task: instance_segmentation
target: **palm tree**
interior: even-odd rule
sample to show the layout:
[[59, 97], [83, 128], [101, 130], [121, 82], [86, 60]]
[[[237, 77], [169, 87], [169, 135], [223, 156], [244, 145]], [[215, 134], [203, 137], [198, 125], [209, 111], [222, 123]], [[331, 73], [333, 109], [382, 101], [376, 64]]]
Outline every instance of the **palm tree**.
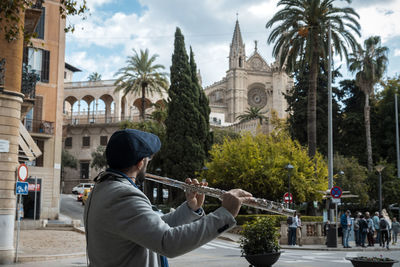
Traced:
[[236, 118], [240, 120], [240, 122], [250, 121], [251, 120], [258, 119], [261, 126], [263, 120], [267, 122], [268, 120], [267, 116], [262, 115], [267, 113], [267, 111], [263, 112], [261, 112], [261, 109], [263, 108], [257, 107], [249, 107], [245, 112], [245, 114], [240, 115]]
[[168, 86], [167, 73], [158, 71], [166, 68], [162, 65], [154, 63], [158, 56], [157, 54], [150, 56], [147, 48], [145, 51], [141, 50], [139, 55], [134, 49], [134, 56], [129, 56], [126, 62], [127, 66], [120, 69], [114, 76], [120, 75], [113, 85], [116, 85], [115, 92], [123, 90], [125, 96], [129, 93], [141, 93], [142, 98], [141, 101], [141, 105], [140, 116], [143, 121], [145, 120], [145, 98], [146, 94], [153, 95], [154, 92], [158, 93], [162, 96], [162, 89], [167, 90]]
[[[360, 36], [360, 26], [357, 21], [358, 15], [352, 8], [348, 7], [341, 8], [332, 6], [336, 0], [280, 0], [277, 6], [285, 6], [281, 10], [277, 12], [271, 20], [267, 22], [266, 28], [271, 28], [274, 24], [279, 23], [271, 32], [268, 39], [268, 43], [276, 42], [273, 49], [273, 55], [277, 58], [280, 69], [286, 69], [287, 73], [292, 73], [296, 67], [296, 62], [310, 67], [308, 95], [307, 118], [308, 152], [312, 158], [316, 152], [316, 104], [318, 70], [321, 62], [326, 60], [328, 53], [328, 43], [327, 45], [329, 23], [331, 25], [333, 46], [337, 54], [342, 58], [343, 54], [347, 58], [348, 54], [347, 49], [349, 45], [353, 51], [359, 46], [352, 32]], [[350, 0], [346, 1], [350, 4]]]
[[387, 47], [381, 45], [381, 40], [379, 36], [372, 36], [364, 41], [364, 49], [360, 48], [352, 54], [349, 60], [349, 68], [352, 73], [356, 72], [356, 82], [364, 94], [365, 95], [364, 114], [364, 118], [367, 152], [367, 158], [368, 170], [372, 171], [373, 167], [370, 122], [370, 114], [369, 97], [373, 92], [374, 86], [382, 77], [386, 69], [388, 61], [387, 55], [388, 51]]
[[91, 73], [88, 77], [88, 81], [94, 82], [96, 81], [100, 81], [101, 79], [101, 74], [97, 73], [98, 72], [95, 72]]

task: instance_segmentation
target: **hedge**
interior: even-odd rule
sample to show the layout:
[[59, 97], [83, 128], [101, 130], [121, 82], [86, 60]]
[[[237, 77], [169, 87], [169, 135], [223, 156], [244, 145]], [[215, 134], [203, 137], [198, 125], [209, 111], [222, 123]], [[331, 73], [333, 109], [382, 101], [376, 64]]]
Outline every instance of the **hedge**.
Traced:
[[[280, 223], [281, 221], [285, 221], [287, 220], [287, 216], [283, 215], [278, 215], [262, 214], [258, 214], [256, 215], [239, 215], [236, 217], [237, 225], [242, 225], [248, 222], [254, 221], [253, 220], [257, 217], [269, 217], [273, 218], [276, 227], [280, 227]], [[304, 222], [321, 222], [323, 221], [323, 217], [321, 216], [301, 216], [301, 221]]]

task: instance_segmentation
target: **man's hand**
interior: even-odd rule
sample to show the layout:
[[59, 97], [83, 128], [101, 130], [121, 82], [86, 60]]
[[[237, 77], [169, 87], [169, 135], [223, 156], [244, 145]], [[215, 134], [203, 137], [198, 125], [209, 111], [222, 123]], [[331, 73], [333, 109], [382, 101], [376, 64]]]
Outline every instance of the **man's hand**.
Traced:
[[[195, 192], [190, 191], [186, 191], [185, 193], [188, 206], [194, 211], [195, 211], [202, 207], [203, 204], [205, 199], [205, 196], [206, 195]], [[184, 181], [188, 184], [191, 184], [197, 186], [206, 186], [209, 184], [206, 182], [202, 183], [204, 182], [199, 183], [197, 179], [192, 179], [188, 178]]]
[[235, 218], [238, 214], [242, 203], [247, 200], [249, 201], [253, 200], [252, 194], [248, 192], [241, 189], [232, 189], [222, 195], [222, 207], [223, 207], [229, 211]]

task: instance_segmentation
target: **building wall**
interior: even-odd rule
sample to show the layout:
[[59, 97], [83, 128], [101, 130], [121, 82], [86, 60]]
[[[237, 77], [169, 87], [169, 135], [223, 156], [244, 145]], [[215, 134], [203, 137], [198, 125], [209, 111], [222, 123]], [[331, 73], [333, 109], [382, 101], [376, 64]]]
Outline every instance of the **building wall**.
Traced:
[[[30, 133], [35, 140], [44, 140], [43, 167], [33, 166], [36, 163], [28, 163], [29, 175], [35, 177], [42, 178], [41, 200], [41, 218], [57, 219], [59, 215], [60, 183], [61, 157], [62, 131], [62, 107], [64, 98], [63, 93], [64, 69], [65, 63], [64, 59], [65, 51], [65, 20], [60, 19], [58, 1], [50, 0], [46, 0], [43, 5], [45, 8], [45, 24], [44, 39], [32, 39], [33, 46], [39, 49], [50, 51], [49, 79], [48, 83], [42, 82], [38, 82], [36, 86], [36, 96], [43, 97], [42, 113], [41, 120], [52, 123], [53, 129], [51, 133]], [[34, 108], [39, 109], [35, 105]]]
[[[119, 129], [119, 123], [114, 123], [110, 124], [99, 124], [77, 125], [69, 125], [66, 129], [66, 137], [72, 138], [72, 146], [70, 147], [65, 146], [65, 138], [63, 148], [78, 160], [78, 169], [65, 168], [63, 182], [64, 180], [63, 189], [64, 193], [70, 194], [73, 187], [80, 183], [85, 182], [91, 182], [96, 177], [100, 170], [96, 170], [95, 168], [90, 168], [89, 173], [89, 177], [86, 179], [81, 179], [80, 168], [80, 162], [91, 162], [92, 158], [91, 154], [100, 146], [100, 136], [108, 136], [107, 141], [113, 133]], [[84, 136], [90, 136], [90, 147], [82, 147], [82, 140]]]

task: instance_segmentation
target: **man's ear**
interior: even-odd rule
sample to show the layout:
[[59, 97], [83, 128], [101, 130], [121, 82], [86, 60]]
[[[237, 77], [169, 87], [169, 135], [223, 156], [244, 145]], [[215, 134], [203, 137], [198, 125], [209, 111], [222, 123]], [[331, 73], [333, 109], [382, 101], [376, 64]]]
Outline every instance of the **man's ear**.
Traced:
[[143, 166], [145, 163], [145, 158], [144, 158], [138, 162], [136, 166], [139, 171]]

